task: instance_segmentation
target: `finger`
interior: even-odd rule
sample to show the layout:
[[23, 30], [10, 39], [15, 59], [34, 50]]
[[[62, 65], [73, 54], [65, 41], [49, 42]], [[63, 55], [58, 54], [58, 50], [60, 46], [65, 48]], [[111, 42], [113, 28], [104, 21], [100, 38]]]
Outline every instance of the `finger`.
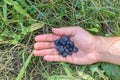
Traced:
[[47, 49], [43, 50], [34, 50], [33, 52], [35, 56], [39, 56], [52, 55], [57, 55], [58, 53], [59, 52], [55, 49]]
[[58, 61], [67, 62], [67, 59], [66, 58], [61, 56], [62, 55], [46, 55], [45, 57], [44, 55], [44, 60], [49, 61], [55, 61], [60, 62]]
[[64, 27], [62, 28], [53, 28], [52, 31], [53, 33], [59, 35], [63, 35], [70, 36], [75, 35], [75, 33], [79, 31], [79, 30], [83, 28], [77, 27]]
[[44, 35], [39, 35], [35, 37], [35, 41], [39, 41], [37, 42], [44, 41], [53, 41], [60, 38], [60, 36], [53, 34], [42, 34]]
[[54, 48], [55, 46], [54, 42], [38, 42], [34, 44], [34, 49], [37, 50], [43, 49]]

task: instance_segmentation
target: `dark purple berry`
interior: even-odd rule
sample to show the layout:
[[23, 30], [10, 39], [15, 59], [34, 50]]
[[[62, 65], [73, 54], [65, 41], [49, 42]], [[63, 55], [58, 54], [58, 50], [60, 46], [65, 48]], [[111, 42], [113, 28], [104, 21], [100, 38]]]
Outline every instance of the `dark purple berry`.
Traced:
[[56, 48], [60, 53], [64, 52], [64, 50], [63, 46], [57, 46]]
[[60, 45], [61, 44], [64, 42], [61, 38], [59, 41]]
[[76, 47], [74, 47], [73, 50], [73, 52], [76, 52], [74, 53], [78, 52], [78, 48]]
[[60, 46], [56, 46], [56, 50], [60, 51]]
[[70, 46], [69, 51], [72, 52], [73, 50], [72, 46], [71, 48]]
[[70, 41], [69, 44], [69, 46], [73, 47], [74, 46], [74, 42]]
[[68, 55], [72, 55], [72, 51], [71, 53], [70, 51]]
[[59, 43], [59, 40], [55, 40], [54, 43], [56, 45], [60, 44]]
[[69, 49], [65, 49], [64, 52], [68, 54], [69, 53]]
[[65, 47], [69, 49], [71, 47], [69, 45], [65, 45], [67, 46]]
[[66, 45], [66, 42], [62, 42], [61, 45], [64, 46]]
[[68, 56], [67, 55], [67, 53], [63, 52], [62, 55], [64, 57]]
[[65, 36], [61, 38], [65, 41], [68, 41], [69, 39], [69, 37]]

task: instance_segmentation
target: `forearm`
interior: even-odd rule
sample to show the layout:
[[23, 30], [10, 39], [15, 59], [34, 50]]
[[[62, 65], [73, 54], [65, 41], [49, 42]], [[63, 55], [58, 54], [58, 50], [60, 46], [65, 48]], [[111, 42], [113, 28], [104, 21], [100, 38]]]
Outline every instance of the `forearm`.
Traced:
[[107, 62], [111, 63], [118, 64], [120, 65], [120, 37], [102, 37], [98, 36], [97, 38], [96, 47], [97, 53], [98, 61], [103, 62]]

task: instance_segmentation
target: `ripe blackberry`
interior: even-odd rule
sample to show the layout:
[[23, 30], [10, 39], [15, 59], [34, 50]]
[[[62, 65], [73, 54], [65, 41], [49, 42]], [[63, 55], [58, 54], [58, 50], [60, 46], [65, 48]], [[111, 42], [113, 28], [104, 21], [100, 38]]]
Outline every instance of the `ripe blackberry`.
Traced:
[[54, 43], [56, 45], [60, 44], [59, 43], [59, 40], [55, 40]]
[[64, 52], [62, 54], [63, 57], [66, 57], [68, 54]]
[[74, 47], [73, 50], [73, 52], [76, 52], [74, 53], [78, 52], [78, 48], [76, 47]]
[[66, 45], [66, 42], [62, 42], [61, 45], [64, 46]]
[[55, 45], [56, 45], [56, 49], [59, 53], [61, 55], [64, 57], [66, 57], [68, 55], [72, 55], [73, 52], [76, 52], [74, 53], [78, 52], [78, 48], [74, 46], [74, 42], [69, 39], [69, 37], [65, 36], [63, 36], [63, 37], [59, 39], [54, 41]]
[[69, 39], [69, 37], [65, 36], [61, 38], [65, 41], [68, 41]]
[[74, 42], [70, 41], [68, 43], [69, 46], [73, 47], [74, 46]]
[[64, 50], [63, 46], [58, 46], [56, 47], [57, 51], [59, 51], [60, 53], [64, 52]]
[[65, 48], [67, 49], [64, 49], [64, 52], [68, 54], [69, 54], [70, 50], [69, 52], [69, 49]]

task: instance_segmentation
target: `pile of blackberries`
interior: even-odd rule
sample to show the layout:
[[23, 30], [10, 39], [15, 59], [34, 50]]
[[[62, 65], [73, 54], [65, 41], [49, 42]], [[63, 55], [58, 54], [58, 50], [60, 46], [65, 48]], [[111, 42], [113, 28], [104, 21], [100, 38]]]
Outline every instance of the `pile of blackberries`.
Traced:
[[74, 53], [78, 52], [78, 48], [74, 46], [74, 42], [70, 40], [71, 39], [67, 36], [63, 36], [63, 37], [59, 39], [54, 41], [55, 45], [56, 45], [56, 49], [59, 53], [61, 55], [64, 57], [66, 57], [68, 55], [72, 55], [73, 51]]

